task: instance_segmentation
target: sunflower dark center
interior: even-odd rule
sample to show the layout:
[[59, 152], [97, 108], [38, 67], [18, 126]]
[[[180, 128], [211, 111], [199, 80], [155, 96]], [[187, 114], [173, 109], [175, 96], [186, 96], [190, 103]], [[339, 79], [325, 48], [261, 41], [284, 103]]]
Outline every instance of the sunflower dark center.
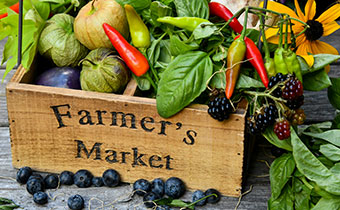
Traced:
[[309, 27], [305, 32], [305, 33], [307, 40], [312, 41], [318, 40], [323, 34], [324, 30], [322, 24], [319, 22], [315, 20], [308, 20], [307, 23], [309, 26]]

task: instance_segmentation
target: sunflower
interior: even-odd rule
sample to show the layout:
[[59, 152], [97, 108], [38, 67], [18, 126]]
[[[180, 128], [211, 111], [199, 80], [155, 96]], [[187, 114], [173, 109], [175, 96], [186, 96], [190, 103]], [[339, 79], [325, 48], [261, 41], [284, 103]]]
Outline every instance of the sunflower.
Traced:
[[[284, 5], [273, 1], [269, 1], [267, 8], [274, 11], [281, 13], [285, 13], [289, 15], [293, 18], [298, 19], [308, 24], [309, 27], [301, 35], [296, 38], [296, 43], [297, 49], [296, 54], [303, 56], [309, 65], [312, 66], [314, 62], [313, 56], [309, 56], [309, 54], [319, 54], [323, 53], [330, 54], [334, 54], [338, 55], [340, 53], [334, 47], [329, 44], [319, 40], [317, 40], [323, 36], [327, 36], [331, 34], [340, 28], [340, 27], [335, 20], [340, 16], [340, 4], [337, 3], [324, 12], [317, 18], [315, 18], [316, 8], [316, 2], [313, 0], [308, 0], [305, 6], [304, 13], [302, 11], [297, 0], [295, 0], [295, 4], [296, 12]], [[266, 36], [269, 42], [278, 43], [278, 28], [269, 28], [266, 32]], [[302, 23], [295, 20], [291, 20], [293, 25], [292, 29], [295, 35], [299, 34], [306, 28]]]

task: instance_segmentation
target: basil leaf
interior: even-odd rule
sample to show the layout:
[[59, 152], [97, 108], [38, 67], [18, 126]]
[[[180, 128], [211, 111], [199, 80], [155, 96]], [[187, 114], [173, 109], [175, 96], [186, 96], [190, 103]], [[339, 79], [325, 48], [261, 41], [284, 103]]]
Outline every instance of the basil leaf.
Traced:
[[271, 210], [294, 210], [293, 205], [294, 205], [293, 200], [294, 200], [293, 195], [293, 193], [290, 185], [286, 185], [282, 191], [281, 195], [276, 199], [274, 199], [271, 197], [268, 202], [268, 209]]
[[151, 84], [149, 80], [147, 79], [145, 75], [144, 75], [137, 77], [136, 75], [132, 74], [133, 80], [134, 78], [136, 82], [139, 89], [143, 91], [145, 91], [150, 90], [151, 86]]
[[174, 0], [175, 8], [176, 6], [177, 16], [182, 17], [197, 17], [205, 19], [208, 19], [209, 17], [209, 11], [208, 2], [205, 0]]
[[332, 130], [326, 131], [322, 133], [321, 133], [303, 132], [304, 135], [310, 136], [312, 137], [321, 139], [333, 144], [336, 146], [340, 147], [340, 138], [339, 140], [340, 133], [340, 129], [334, 129]]
[[295, 132], [294, 129], [291, 129], [291, 141], [293, 148], [293, 154], [297, 167], [301, 173], [305, 175], [309, 180], [316, 182], [317, 185], [325, 190], [330, 193], [336, 195], [340, 195], [340, 179], [333, 174], [330, 170], [319, 161], [305, 145], [300, 139]]
[[335, 129], [340, 129], [340, 113], [338, 113], [334, 119], [332, 123], [332, 128]]
[[123, 7], [126, 4], [128, 4], [134, 7], [135, 10], [139, 11], [144, 9], [149, 8], [150, 4], [151, 4], [151, 0], [116, 0], [117, 2], [118, 3], [122, 5]]
[[305, 90], [314, 91], [320, 91], [332, 85], [331, 81], [327, 73], [323, 70], [324, 69], [308, 74], [304, 75], [303, 80], [303, 86]]
[[290, 153], [286, 153], [288, 154], [284, 154], [278, 158], [275, 159], [271, 165], [270, 170], [270, 182], [272, 195], [272, 199], [276, 200], [280, 195], [283, 188], [290, 178], [295, 168], [295, 162], [292, 154]]
[[325, 198], [321, 198], [317, 204], [311, 209], [314, 210], [335, 210], [340, 209], [340, 198], [333, 198], [329, 199]]
[[340, 161], [340, 148], [337, 147], [331, 144], [325, 144], [320, 146], [320, 151], [324, 156], [333, 161], [336, 162]]
[[225, 87], [226, 81], [225, 72], [221, 71], [222, 66], [218, 65], [215, 63], [214, 62], [213, 69], [214, 75], [211, 79], [209, 86], [214, 89], [214, 88], [219, 89], [224, 89]]
[[[290, 138], [283, 140], [278, 139], [278, 138], [274, 132], [273, 130], [273, 126], [269, 126], [262, 134], [270, 143], [278, 147], [286, 150], [291, 151], [293, 150], [292, 147]], [[292, 128], [291, 129], [292, 131]]]
[[263, 83], [257, 80], [243, 74], [240, 74], [236, 85], [236, 89], [240, 89], [255, 88], [264, 88], [264, 87]]
[[217, 28], [213, 23], [207, 22], [203, 22], [197, 26], [193, 32], [194, 39], [196, 40], [205, 38], [209, 37], [215, 33], [216, 30], [217, 32]]
[[330, 78], [332, 84], [333, 85], [328, 88], [328, 98], [333, 107], [337, 109], [340, 109], [340, 78]]
[[315, 54], [317, 55], [313, 55], [314, 59], [314, 63], [312, 67], [310, 69], [308, 66], [304, 60], [304, 59], [299, 56], [298, 57], [300, 62], [301, 70], [303, 75], [306, 74], [323, 69], [324, 69], [324, 67], [334, 62], [339, 59], [340, 59], [340, 55], [324, 54]]
[[301, 210], [310, 209], [309, 206], [311, 191], [308, 187], [301, 182], [298, 178], [293, 177], [293, 183], [294, 201], [295, 210]]
[[206, 84], [208, 80], [212, 74], [213, 67], [212, 62], [210, 58], [207, 53], [199, 51], [189, 52], [178, 56], [169, 64], [167, 68], [162, 74], [161, 78], [159, 82], [157, 95], [156, 99], [158, 112], [162, 117], [167, 118], [175, 114], [180, 111], [189, 104], [203, 92], [206, 88]]
[[340, 179], [340, 163], [337, 163], [329, 170]]
[[183, 54], [189, 51], [195, 50], [199, 48], [199, 45], [194, 42], [188, 44], [184, 42], [176, 35], [172, 35], [170, 38], [170, 51], [173, 56], [176, 56], [180, 54]]
[[155, 1], [151, 3], [150, 8], [150, 15], [153, 21], [154, 25], [159, 26], [162, 24], [157, 21], [157, 20], [159, 17], [170, 16], [172, 16], [172, 8], [158, 1]]

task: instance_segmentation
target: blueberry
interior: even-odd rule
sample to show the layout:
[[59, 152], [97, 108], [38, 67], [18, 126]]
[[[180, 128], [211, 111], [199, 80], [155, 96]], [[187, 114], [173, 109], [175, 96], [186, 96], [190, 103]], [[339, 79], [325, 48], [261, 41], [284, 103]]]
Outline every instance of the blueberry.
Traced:
[[84, 208], [84, 201], [83, 197], [77, 194], [72, 196], [71, 195], [68, 199], [68, 202], [67, 203], [68, 207], [72, 210], [80, 210]]
[[[204, 192], [200, 190], [197, 190], [193, 193], [192, 198], [192, 202], [195, 202], [201, 199], [206, 196]], [[205, 205], [206, 201], [206, 199], [204, 199], [200, 201], [195, 204], [197, 206], [201, 206]]]
[[82, 188], [86, 188], [91, 186], [92, 185], [92, 181], [93, 175], [87, 170], [81, 170], [77, 171], [73, 178], [74, 182], [78, 187]]
[[96, 187], [102, 187], [104, 185], [102, 177], [93, 177], [92, 180], [92, 184]]
[[44, 191], [44, 183], [42, 179], [36, 178], [32, 178], [28, 180], [26, 184], [26, 188], [29, 193], [33, 195], [33, 194], [37, 192]]
[[163, 197], [164, 193], [164, 183], [162, 179], [158, 178], [157, 178], [153, 180], [151, 184], [151, 191], [157, 194], [161, 197]]
[[208, 203], [214, 204], [218, 202], [221, 198], [221, 196], [220, 192], [215, 189], [209, 189], [205, 191], [205, 196], [211, 195], [212, 194], [216, 194], [217, 196], [217, 197], [213, 195], [214, 196], [211, 196], [206, 199]]
[[44, 179], [45, 188], [48, 189], [53, 189], [57, 188], [59, 183], [59, 179], [57, 175], [53, 174], [48, 174]]
[[159, 199], [160, 199], [159, 195], [153, 192], [149, 192], [147, 193], [143, 196], [143, 200], [144, 204], [147, 208], [153, 208], [155, 205], [155, 203], [151, 201], [153, 201]]
[[41, 174], [32, 174], [29, 178], [28, 180], [33, 179], [39, 179], [43, 181], [43, 178]]
[[34, 193], [33, 197], [33, 201], [37, 204], [42, 205], [47, 203], [48, 201], [48, 197], [46, 193], [44, 192], [40, 192], [42, 191]]
[[29, 167], [24, 167], [20, 168], [17, 172], [16, 178], [17, 182], [21, 183], [22, 184], [26, 184], [29, 178], [32, 174], [32, 169]]
[[136, 193], [138, 195], [143, 196], [147, 193], [150, 192], [151, 188], [151, 186], [150, 182], [144, 179], [140, 179], [136, 181], [135, 181], [133, 185], [133, 189]]
[[119, 185], [120, 181], [120, 176], [116, 170], [113, 169], [109, 169], [105, 171], [102, 176], [103, 181], [104, 185], [110, 187], [114, 187], [118, 185]]
[[165, 183], [165, 193], [166, 195], [175, 199], [177, 199], [184, 195], [184, 194], [186, 190], [184, 182], [180, 179], [176, 177], [170, 177]]
[[60, 175], [60, 184], [65, 185], [71, 185], [75, 182], [73, 180], [74, 174], [72, 172], [68, 171], [63, 171]]

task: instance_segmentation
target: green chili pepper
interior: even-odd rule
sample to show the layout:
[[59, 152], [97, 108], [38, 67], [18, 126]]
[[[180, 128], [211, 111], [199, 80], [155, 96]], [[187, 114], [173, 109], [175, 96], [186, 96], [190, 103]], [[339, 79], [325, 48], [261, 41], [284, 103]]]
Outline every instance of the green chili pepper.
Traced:
[[175, 26], [192, 32], [193, 31], [194, 31], [197, 26], [204, 22], [209, 22], [208, 20], [196, 17], [176, 17], [164, 16], [166, 17], [161, 17], [157, 19], [158, 22], [170, 24]]
[[288, 74], [289, 73], [288, 70], [287, 65], [284, 59], [284, 48], [280, 47], [278, 47], [275, 51], [274, 55], [274, 59], [275, 69], [276, 73]]
[[302, 83], [302, 77], [301, 68], [297, 56], [292, 50], [288, 48], [288, 49], [284, 51], [284, 60], [286, 64], [288, 72], [292, 74], [296, 74], [295, 75]]
[[130, 33], [132, 42], [133, 45], [138, 48], [147, 48], [149, 47], [151, 42], [150, 39], [150, 35], [149, 31], [147, 27], [144, 23], [141, 18], [135, 10], [131, 5], [126, 4], [125, 6], [124, 6], [129, 26]]
[[265, 68], [268, 74], [269, 78], [276, 75], [275, 65], [274, 60], [273, 58], [268, 58], [266, 59], [265, 60]]

